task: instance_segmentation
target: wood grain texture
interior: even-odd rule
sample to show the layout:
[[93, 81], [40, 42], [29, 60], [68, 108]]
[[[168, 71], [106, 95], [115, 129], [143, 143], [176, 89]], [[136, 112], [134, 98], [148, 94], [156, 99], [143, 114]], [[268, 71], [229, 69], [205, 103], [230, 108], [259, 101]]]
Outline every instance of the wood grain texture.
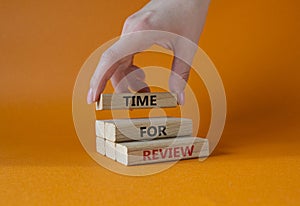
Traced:
[[137, 93], [133, 94], [133, 93], [110, 94], [101, 94], [100, 99], [96, 104], [96, 110], [100, 110], [123, 109], [134, 109], [153, 108], [176, 107], [177, 105], [177, 98], [176, 94], [165, 92], [159, 92], [155, 93]]
[[96, 151], [100, 154], [105, 155], [105, 141], [104, 139], [100, 137], [96, 137]]
[[115, 147], [116, 149], [116, 144], [113, 142], [112, 142], [105, 140], [105, 156], [106, 156], [111, 159], [115, 160], [116, 158], [116, 152]]
[[[192, 126], [192, 120], [187, 118], [165, 117], [155, 117], [151, 118], [139, 118], [125, 119], [103, 120], [96, 120], [96, 132], [97, 136], [101, 134], [108, 140], [114, 142], [121, 142], [137, 140], [144, 140], [165, 138], [169, 137], [186, 136], [191, 136], [193, 127]], [[104, 133], [103, 130], [103, 124], [104, 126]], [[101, 129], [103, 131], [97, 131]]]
[[125, 165], [136, 165], [154, 163], [186, 159], [201, 157], [207, 157], [209, 154], [209, 149], [208, 140], [203, 138], [191, 137], [179, 137], [177, 138], [172, 138], [155, 140], [147, 141], [138, 141], [121, 143], [117, 143], [115, 148], [116, 152], [116, 161]]
[[98, 121], [96, 120], [95, 124], [96, 132], [96, 136], [99, 137], [104, 138], [104, 121]]

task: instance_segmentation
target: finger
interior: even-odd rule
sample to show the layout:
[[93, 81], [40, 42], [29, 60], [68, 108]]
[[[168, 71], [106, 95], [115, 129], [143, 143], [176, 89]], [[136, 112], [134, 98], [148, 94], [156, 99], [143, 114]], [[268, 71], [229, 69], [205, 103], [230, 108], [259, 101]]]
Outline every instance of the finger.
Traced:
[[133, 58], [132, 56], [128, 56], [122, 60], [122, 62], [116, 70], [111, 78], [112, 85], [114, 88], [115, 93], [128, 93], [130, 92], [128, 88], [128, 82], [126, 78], [126, 70], [131, 67]]
[[145, 37], [142, 32], [136, 32], [123, 36], [114, 44], [107, 50], [103, 54], [98, 65], [97, 66], [95, 71], [91, 79], [90, 85], [90, 89], [87, 98], [87, 102], [90, 103], [99, 100], [99, 96], [103, 91], [107, 82], [112, 76], [121, 63], [123, 58], [129, 55], [133, 55], [135, 53], [140, 52], [152, 45], [155, 40], [151, 36]]
[[139, 81], [144, 81], [145, 79], [145, 75], [144, 71], [140, 68], [134, 65], [132, 65], [126, 70], [127, 74], [128, 74], [132, 72], [132, 75], [134, 75], [136, 79], [141, 80]]
[[175, 93], [177, 94], [177, 98], [178, 104], [183, 105], [185, 99], [184, 90], [189, 77], [190, 71], [190, 65], [185, 62], [177, 57], [175, 56], [173, 60], [172, 67], [172, 71], [169, 80], [169, 85], [170, 91]]
[[191, 40], [181, 36], [181, 37], [176, 38], [173, 42], [174, 54], [174, 58], [172, 64], [172, 72], [170, 76], [169, 82], [169, 86], [171, 91], [177, 94], [178, 100], [178, 104], [183, 105], [185, 100], [185, 95], [184, 90], [189, 77], [190, 71], [190, 65], [192, 64], [194, 56], [197, 50], [198, 46], [197, 44], [196, 44], [192, 41]]
[[[114, 56], [109, 47], [109, 49], [101, 56], [101, 58], [91, 79], [90, 84], [90, 88], [88, 97], [87, 102], [90, 103], [97, 101], [99, 98], [100, 93], [102, 93], [105, 87], [107, 82], [113, 74], [117, 68], [118, 68], [119, 64], [118, 62], [113, 62], [113, 56]], [[109, 55], [109, 53], [111, 54], [113, 55]]]
[[150, 92], [150, 89], [148, 85], [144, 82], [145, 78], [145, 75], [143, 70], [133, 65], [125, 71], [127, 72], [126, 77], [129, 87], [134, 91], [142, 93], [149, 92]]
[[117, 69], [113, 75], [111, 79], [112, 84], [114, 88], [114, 92], [117, 93], [128, 93], [130, 92], [128, 88], [128, 82], [125, 75], [124, 71], [120, 70]]

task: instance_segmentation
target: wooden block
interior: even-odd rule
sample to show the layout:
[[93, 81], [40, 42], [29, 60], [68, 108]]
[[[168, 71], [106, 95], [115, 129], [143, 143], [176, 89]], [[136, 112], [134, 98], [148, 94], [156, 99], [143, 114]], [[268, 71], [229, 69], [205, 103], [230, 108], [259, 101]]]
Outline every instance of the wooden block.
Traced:
[[105, 141], [104, 139], [100, 137], [96, 137], [96, 151], [101, 154], [104, 155], [105, 155]]
[[114, 160], [116, 159], [116, 152], [115, 147], [116, 149], [116, 144], [113, 142], [106, 140], [105, 141], [105, 155], [110, 158]]
[[208, 140], [203, 138], [191, 137], [180, 137], [176, 138], [172, 138], [155, 140], [147, 141], [139, 141], [119, 143], [116, 144], [116, 160], [121, 163], [125, 165], [136, 165], [153, 163], [171, 161], [183, 159], [187, 159], [201, 157], [206, 157], [209, 155], [209, 151]]
[[96, 120], [95, 126], [96, 130], [96, 136], [99, 137], [104, 138], [104, 121], [100, 121]]
[[[101, 128], [97, 124], [104, 125], [104, 137], [109, 140], [113, 142], [122, 142], [136, 140], [147, 140], [157, 138], [161, 138], [183, 136], [191, 136], [193, 128], [192, 127], [192, 120], [186, 118], [164, 117], [155, 117], [151, 118], [141, 118], [125, 119], [103, 120], [96, 120], [96, 129]], [[95, 133], [100, 134], [100, 130]]]
[[177, 98], [176, 94], [165, 92], [161, 92], [159, 93], [137, 93], [133, 94], [133, 93], [111, 94], [101, 94], [100, 100], [96, 103], [96, 110], [122, 109], [133, 109], [152, 108], [175, 107], [177, 106]]

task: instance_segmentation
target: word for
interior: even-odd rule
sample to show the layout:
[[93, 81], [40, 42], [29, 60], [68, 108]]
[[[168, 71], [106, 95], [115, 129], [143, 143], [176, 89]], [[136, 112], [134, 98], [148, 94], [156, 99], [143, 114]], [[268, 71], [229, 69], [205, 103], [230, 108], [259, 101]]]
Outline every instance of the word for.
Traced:
[[163, 135], [167, 135], [166, 131], [164, 130], [166, 130], [166, 126], [157, 126], [159, 127], [153, 126], [149, 126], [151, 127], [146, 128], [148, 127], [140, 127], [140, 136], [143, 137], [144, 137], [144, 134], [146, 134], [151, 137], [159, 136]]

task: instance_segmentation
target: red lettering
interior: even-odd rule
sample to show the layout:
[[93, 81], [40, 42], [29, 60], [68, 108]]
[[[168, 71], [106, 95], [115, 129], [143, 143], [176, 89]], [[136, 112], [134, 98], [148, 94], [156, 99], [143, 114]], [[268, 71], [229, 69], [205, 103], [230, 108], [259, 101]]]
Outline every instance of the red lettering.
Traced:
[[151, 160], [155, 160], [169, 158], [177, 158], [181, 157], [192, 156], [194, 148], [194, 145], [189, 145], [191, 146], [182, 147], [166, 148], [162, 149], [144, 150], [143, 153], [143, 159], [144, 161]]
[[194, 147], [194, 145], [190, 146], [192, 147], [186, 146], [185, 151], [182, 146], [181, 148], [181, 152], [184, 158], [187, 154], [187, 152], [189, 156], [192, 156], [193, 151]]
[[172, 155], [172, 148], [168, 148], [169, 152], [169, 158], [170, 158], [174, 157]]
[[149, 160], [151, 160], [150, 153], [151, 155], [151, 151], [147, 150], [144, 150], [143, 153], [143, 159], [144, 161]]
[[167, 155], [167, 151], [169, 150], [165, 149], [164, 148], [164, 153], [162, 149], [159, 149], [160, 154], [163, 160], [164, 159], [165, 159]]
[[[176, 157], [180, 157], [179, 151], [179, 147], [175, 147], [174, 150], [174, 155], [175, 159]], [[182, 148], [182, 147], [181, 146], [181, 148]]]
[[157, 155], [158, 154], [158, 150], [157, 149], [153, 149], [155, 150], [152, 150], [152, 159], [154, 160], [159, 159]]

